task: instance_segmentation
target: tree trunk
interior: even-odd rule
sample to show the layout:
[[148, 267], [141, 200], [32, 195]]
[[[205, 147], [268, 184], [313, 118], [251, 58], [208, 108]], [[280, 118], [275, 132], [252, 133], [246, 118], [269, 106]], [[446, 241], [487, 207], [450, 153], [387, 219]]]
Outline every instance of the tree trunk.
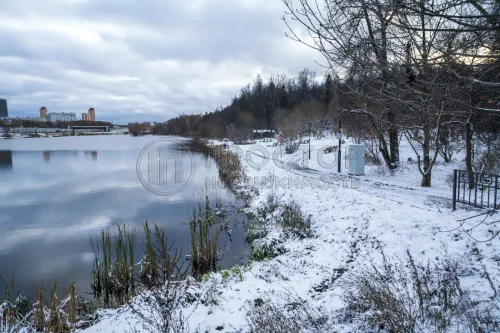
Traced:
[[472, 130], [472, 126], [469, 119], [466, 124], [465, 138], [466, 144], [466, 168], [468, 176], [468, 181], [469, 187], [471, 190], [474, 186], [473, 166], [472, 165], [472, 137], [473, 135]]
[[431, 181], [430, 158], [430, 131], [429, 127], [427, 123], [424, 123], [423, 128], [423, 136], [424, 134], [423, 143], [423, 173], [421, 185], [423, 187], [431, 187]]
[[396, 125], [396, 115], [393, 111], [388, 111], [387, 115], [389, 123], [389, 127], [388, 131], [389, 133], [390, 155], [390, 159], [391, 163], [390, 168], [395, 169], [399, 167], [400, 163], [399, 152], [399, 148], [398, 131]]

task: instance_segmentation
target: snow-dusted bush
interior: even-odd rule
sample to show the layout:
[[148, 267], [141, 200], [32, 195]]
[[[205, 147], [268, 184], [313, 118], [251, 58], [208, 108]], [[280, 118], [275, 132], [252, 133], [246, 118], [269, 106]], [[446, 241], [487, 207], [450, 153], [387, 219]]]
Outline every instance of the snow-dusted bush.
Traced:
[[180, 280], [168, 279], [164, 286], [151, 289], [140, 294], [134, 301], [129, 303], [129, 308], [136, 317], [140, 319], [142, 331], [157, 333], [187, 333], [191, 332], [189, 325], [189, 317], [183, 311], [187, 304], [200, 301], [193, 291], [193, 287], [196, 283], [194, 279], [188, 277], [186, 280]]
[[375, 327], [391, 332], [405, 333], [428, 332], [466, 332], [479, 333], [500, 331], [500, 316], [498, 306], [498, 300], [481, 302], [473, 299], [469, 292], [461, 286], [459, 278], [459, 262], [451, 257], [446, 257], [436, 262], [425, 264], [415, 262], [409, 251], [406, 258], [388, 259], [384, 256], [383, 263], [379, 265], [372, 261], [366, 265], [348, 274], [341, 284], [343, 291], [343, 298], [347, 305], [346, 311], [351, 319], [357, 319], [361, 326], [366, 328]]
[[318, 309], [312, 306], [306, 301], [299, 298], [291, 293], [287, 293], [284, 295], [271, 295], [273, 297], [259, 298], [247, 304], [247, 322], [251, 333], [277, 333], [322, 332], [332, 332], [326, 316], [322, 313], [321, 309]]
[[281, 221], [283, 230], [286, 233], [290, 233], [300, 238], [305, 238], [310, 236], [311, 232], [311, 221], [310, 217], [305, 217], [300, 207], [296, 202], [293, 201], [284, 205], [283, 205], [281, 213]]
[[306, 217], [298, 204], [293, 201], [286, 203], [280, 203], [278, 198], [274, 195], [270, 194], [262, 206], [258, 208], [256, 214], [249, 214], [245, 227], [246, 239], [252, 246], [252, 251], [251, 256], [253, 260], [259, 261], [275, 257], [286, 252], [282, 244], [286, 239], [292, 237], [304, 238], [311, 236], [311, 222], [310, 217]]

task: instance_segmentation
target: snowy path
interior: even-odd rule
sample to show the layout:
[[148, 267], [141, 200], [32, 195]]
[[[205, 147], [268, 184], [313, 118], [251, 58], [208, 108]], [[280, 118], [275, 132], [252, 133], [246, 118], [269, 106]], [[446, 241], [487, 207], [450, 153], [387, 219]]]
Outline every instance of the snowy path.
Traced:
[[359, 187], [354, 190], [365, 192], [378, 197], [382, 197], [387, 200], [391, 200], [396, 203], [400, 204], [407, 203], [413, 207], [433, 211], [440, 211], [440, 209], [452, 209], [451, 195], [430, 194], [429, 191], [421, 190], [410, 187], [397, 185], [384, 182], [371, 180], [349, 175], [322, 171], [308, 167], [303, 167], [302, 157], [298, 156], [293, 159], [289, 160], [285, 163], [287, 170], [297, 175], [319, 179], [323, 179], [333, 184], [338, 183], [353, 184], [352, 179], [356, 180], [355, 184]]

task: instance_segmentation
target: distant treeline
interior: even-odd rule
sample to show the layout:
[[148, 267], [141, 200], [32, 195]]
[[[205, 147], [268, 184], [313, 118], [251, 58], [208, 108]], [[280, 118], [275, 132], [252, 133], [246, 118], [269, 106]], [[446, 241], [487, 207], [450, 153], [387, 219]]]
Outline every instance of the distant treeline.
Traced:
[[151, 130], [154, 134], [169, 135], [178, 135], [212, 137], [219, 137], [230, 136], [236, 131], [241, 135], [247, 135], [244, 132], [250, 129], [269, 129], [283, 126], [283, 120], [290, 116], [295, 110], [303, 114], [313, 115], [324, 114], [333, 97], [333, 78], [328, 74], [324, 80], [317, 80], [316, 73], [304, 68], [295, 78], [288, 78], [284, 75], [272, 76], [265, 82], [258, 75], [253, 84], [248, 84], [241, 89], [239, 94], [232, 98], [231, 103], [224, 107], [218, 107], [214, 112], [208, 112], [203, 115], [182, 115], [162, 123], [155, 123]]

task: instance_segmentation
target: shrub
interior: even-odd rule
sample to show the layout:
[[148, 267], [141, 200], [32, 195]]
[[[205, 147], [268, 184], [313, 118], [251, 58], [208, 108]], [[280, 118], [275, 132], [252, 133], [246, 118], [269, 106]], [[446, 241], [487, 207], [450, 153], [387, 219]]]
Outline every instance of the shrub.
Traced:
[[282, 227], [285, 232], [291, 233], [301, 238], [305, 238], [310, 236], [311, 232], [311, 222], [310, 217], [304, 217], [299, 205], [293, 201], [283, 206], [283, 210], [281, 215], [282, 221]]
[[462, 288], [459, 278], [458, 262], [452, 258], [446, 257], [438, 263], [429, 262], [428, 264], [416, 263], [408, 250], [406, 259], [386, 260], [385, 255], [382, 265], [376, 265], [372, 261], [367, 265], [347, 275], [346, 279], [341, 282], [344, 300], [351, 317], [359, 318], [364, 326], [382, 328], [389, 332], [410, 333], [427, 331], [438, 332], [469, 332], [478, 333], [498, 331], [500, 327], [498, 313], [493, 310], [493, 303], [483, 303], [472, 299], [468, 291]]
[[279, 297], [268, 297], [255, 299], [253, 302], [247, 304], [247, 322], [252, 333], [288, 333], [311, 332], [330, 332], [332, 331], [328, 324], [327, 317], [322, 314], [320, 309], [316, 309], [305, 301], [296, 296], [291, 293], [287, 293], [283, 296]]

